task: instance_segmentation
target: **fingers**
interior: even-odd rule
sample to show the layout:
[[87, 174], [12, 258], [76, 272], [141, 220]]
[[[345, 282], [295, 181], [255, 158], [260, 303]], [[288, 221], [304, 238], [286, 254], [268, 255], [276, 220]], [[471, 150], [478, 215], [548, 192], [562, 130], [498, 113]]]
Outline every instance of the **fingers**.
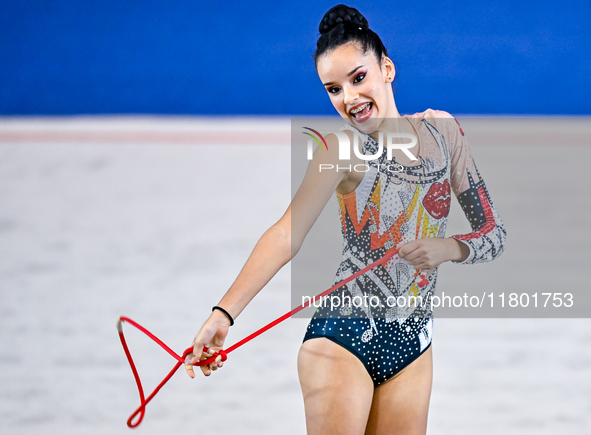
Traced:
[[[208, 350], [203, 352], [200, 360], [202, 361], [207, 359], [213, 356], [214, 352], [211, 348], [208, 348]], [[200, 366], [200, 368], [204, 375], [207, 376], [211, 375], [211, 371], [210, 365], [213, 363], [211, 363], [207, 365]]]
[[203, 349], [204, 345], [195, 339], [192, 353], [193, 357], [190, 361], [190, 364], [194, 364], [200, 360], [202, 356], [203, 353]]
[[[201, 370], [205, 376], [210, 376], [212, 371], [215, 371], [223, 366], [222, 356], [218, 354], [214, 361], [206, 365], [199, 366]], [[189, 353], [185, 360], [185, 369], [187, 373], [191, 378], [195, 377], [194, 367], [193, 364], [195, 364], [195, 356], [193, 353]], [[203, 351], [198, 361], [204, 361], [210, 358], [214, 355], [215, 351], [211, 349], [206, 350], [208, 351]]]
[[[401, 258], [403, 258], [410, 263], [416, 263], [420, 261], [421, 260], [425, 253], [417, 246], [413, 248], [412, 246], [407, 246], [409, 247], [404, 246], [404, 251]], [[399, 251], [399, 256], [402, 251], [402, 247], [400, 252]]]
[[212, 370], [217, 370], [217, 369], [222, 367], [223, 364], [221, 355], [218, 355], [214, 361], [212, 364], [211, 362]]
[[221, 355], [218, 355], [214, 361], [215, 362], [210, 363], [209, 366], [211, 371], [215, 371], [223, 366], [222, 358]]
[[191, 353], [187, 355], [185, 362], [185, 369], [188, 375], [192, 378], [196, 377], [194, 372], [193, 367], [190, 363], [193, 358], [193, 354]]
[[409, 262], [413, 261], [420, 257], [420, 252], [416, 252], [420, 246], [416, 243], [416, 240], [414, 241], [403, 243], [401, 242], [396, 246], [400, 248], [398, 252], [399, 258], [404, 259]]
[[433, 263], [431, 256], [420, 244], [414, 242], [421, 241], [425, 239], [422, 239], [402, 244], [398, 253], [399, 257], [407, 262], [408, 264], [416, 269], [428, 269], [437, 267]]
[[[206, 365], [200, 367], [202, 371], [205, 376], [210, 376], [212, 372], [223, 366], [222, 357], [218, 354], [214, 361]], [[208, 351], [203, 353], [201, 360], [205, 360], [212, 357], [214, 355], [215, 351], [209, 348]]]

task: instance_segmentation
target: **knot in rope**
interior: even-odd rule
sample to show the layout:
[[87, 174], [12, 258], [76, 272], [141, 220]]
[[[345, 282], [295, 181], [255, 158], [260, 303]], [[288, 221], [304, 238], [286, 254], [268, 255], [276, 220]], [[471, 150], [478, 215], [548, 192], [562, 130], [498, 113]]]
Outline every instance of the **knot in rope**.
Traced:
[[[220, 350], [219, 353], [222, 357], [222, 362], [226, 361], [227, 359], [227, 354], [224, 350]], [[217, 352], [213, 355], [215, 356], [219, 355], [218, 354], [218, 352]]]

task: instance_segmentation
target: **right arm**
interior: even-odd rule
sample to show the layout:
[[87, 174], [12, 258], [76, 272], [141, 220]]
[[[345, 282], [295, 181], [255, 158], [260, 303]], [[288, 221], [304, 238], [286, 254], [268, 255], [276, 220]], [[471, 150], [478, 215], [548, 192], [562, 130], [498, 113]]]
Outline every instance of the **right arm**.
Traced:
[[[348, 178], [350, 172], [332, 170], [319, 171], [320, 164], [332, 164], [336, 169], [338, 161], [338, 139], [333, 133], [326, 137], [328, 151], [317, 148], [309, 164], [304, 178], [291, 203], [282, 217], [261, 236], [235, 281], [217, 305], [228, 311], [235, 320], [246, 306], [283, 266], [297, 254], [307, 234], [339, 184]], [[193, 342], [193, 353], [189, 354], [185, 367], [190, 377], [194, 377], [192, 364], [209, 357], [222, 348], [230, 323], [226, 315], [218, 310], [214, 310], [198, 332]], [[223, 365], [220, 356], [216, 361], [208, 366], [200, 366], [206, 376]], [[207, 346], [211, 352], [202, 353], [203, 346]], [[351, 134], [347, 133], [351, 139]]]

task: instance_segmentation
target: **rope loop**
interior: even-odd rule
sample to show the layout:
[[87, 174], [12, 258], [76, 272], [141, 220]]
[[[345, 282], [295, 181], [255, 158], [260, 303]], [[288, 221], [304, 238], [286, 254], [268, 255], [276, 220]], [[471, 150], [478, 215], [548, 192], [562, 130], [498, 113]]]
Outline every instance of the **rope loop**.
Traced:
[[[187, 355], [193, 352], [193, 347], [186, 348], [182, 356], [177, 354], [163, 342], [141, 325], [127, 317], [121, 316], [117, 323], [117, 330], [125, 353], [136, 382], [140, 400], [140, 405], [128, 419], [127, 424], [130, 428], [138, 427], [145, 415], [145, 407], [174, 374], [181, 365], [185, 364]], [[145, 334], [160, 346], [176, 360], [176, 364], [164, 379], [153, 391], [148, 397], [145, 397], [141, 381], [134, 362], [124, 337], [122, 322], [127, 322]], [[280, 323], [310, 305], [312, 301], [325, 296], [352, 280], [360, 276], [366, 272], [389, 259], [398, 253], [399, 249], [394, 249], [379, 259], [345, 279], [319, 294], [315, 298], [310, 300], [271, 322], [233, 345], [225, 350], [220, 350], [211, 357], [193, 364], [195, 366], [202, 366], [214, 362], [218, 355], [221, 355], [223, 361], [227, 361], [227, 354], [231, 352], [264, 332]], [[207, 352], [208, 348], [204, 346], [203, 351]], [[132, 421], [137, 417], [136, 422]]]

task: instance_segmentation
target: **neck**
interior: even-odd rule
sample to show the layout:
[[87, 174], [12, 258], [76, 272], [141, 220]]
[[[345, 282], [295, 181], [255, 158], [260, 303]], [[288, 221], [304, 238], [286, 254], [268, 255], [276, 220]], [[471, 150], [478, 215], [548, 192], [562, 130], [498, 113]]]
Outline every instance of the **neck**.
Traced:
[[399, 132], [414, 133], [414, 131], [408, 120], [402, 117], [397, 110], [393, 96], [392, 95], [391, 103], [387, 115], [380, 124], [380, 126], [373, 132], [369, 135], [377, 141], [379, 137], [379, 133], [381, 132], [385, 134], [389, 132]]

